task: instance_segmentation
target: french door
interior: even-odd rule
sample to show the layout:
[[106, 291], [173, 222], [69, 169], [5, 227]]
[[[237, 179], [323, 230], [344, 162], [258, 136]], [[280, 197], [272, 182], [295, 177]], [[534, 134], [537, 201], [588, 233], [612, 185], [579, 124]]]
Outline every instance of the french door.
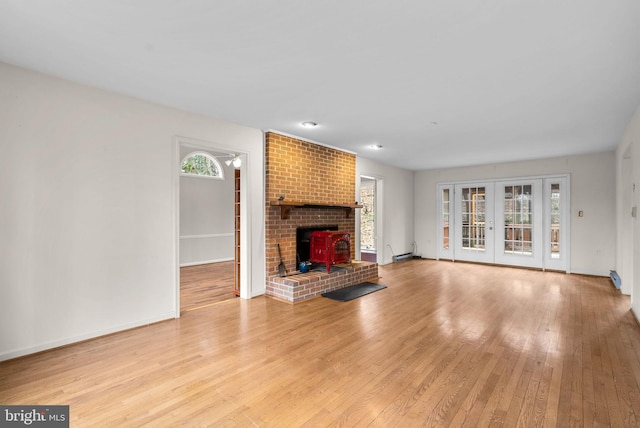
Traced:
[[493, 183], [474, 183], [472, 184], [458, 184], [454, 186], [455, 201], [454, 206], [455, 240], [454, 249], [457, 259], [480, 262], [493, 263], [494, 255], [493, 210]]
[[495, 263], [502, 264], [532, 267], [542, 267], [542, 231], [543, 220], [542, 193], [542, 180], [521, 180], [496, 183], [496, 233], [500, 235], [495, 253]]
[[569, 271], [569, 243], [568, 206], [569, 176], [560, 176], [461, 183], [442, 184], [438, 186], [439, 199], [438, 238], [438, 258], [531, 267]]

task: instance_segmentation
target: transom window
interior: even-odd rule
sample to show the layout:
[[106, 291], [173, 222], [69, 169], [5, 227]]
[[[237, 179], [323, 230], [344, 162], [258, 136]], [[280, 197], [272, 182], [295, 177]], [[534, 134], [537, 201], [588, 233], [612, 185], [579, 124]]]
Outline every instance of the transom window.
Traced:
[[183, 159], [181, 163], [181, 174], [188, 175], [220, 179], [224, 179], [223, 169], [222, 169], [220, 164], [216, 158], [210, 154], [205, 152], [192, 152]]

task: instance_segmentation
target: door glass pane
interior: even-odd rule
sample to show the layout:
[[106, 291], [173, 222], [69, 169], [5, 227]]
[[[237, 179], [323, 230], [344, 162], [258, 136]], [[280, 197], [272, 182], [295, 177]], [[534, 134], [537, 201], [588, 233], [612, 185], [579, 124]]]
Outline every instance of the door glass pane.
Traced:
[[505, 186], [504, 191], [504, 250], [505, 254], [514, 254], [531, 255], [533, 246], [532, 239], [533, 220], [532, 189], [532, 185], [518, 185], [514, 186]]
[[449, 249], [449, 227], [450, 205], [450, 193], [449, 189], [443, 189], [442, 196], [442, 206], [443, 236], [443, 241], [442, 243], [443, 249]]
[[485, 187], [462, 188], [462, 248], [466, 250], [471, 250], [484, 251], [485, 247]]
[[556, 183], [551, 185], [551, 199], [550, 204], [551, 210], [550, 215], [551, 213], [551, 237], [550, 241], [551, 247], [551, 258], [556, 259], [560, 258], [560, 183]]

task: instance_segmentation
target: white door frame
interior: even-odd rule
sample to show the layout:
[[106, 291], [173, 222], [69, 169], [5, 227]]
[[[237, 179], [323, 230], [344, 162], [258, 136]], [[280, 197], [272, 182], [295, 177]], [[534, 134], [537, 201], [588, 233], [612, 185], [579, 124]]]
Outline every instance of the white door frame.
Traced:
[[[375, 219], [375, 231], [376, 253], [376, 257], [378, 265], [382, 265], [390, 262], [385, 262], [384, 251], [385, 247], [383, 229], [383, 203], [384, 177], [375, 175], [363, 174], [358, 174], [358, 177], [356, 189], [357, 199], [359, 199], [361, 188], [361, 178], [374, 179], [376, 192], [375, 209], [374, 215]], [[360, 243], [361, 235], [361, 224], [359, 212], [355, 217], [356, 223], [356, 235], [355, 239], [356, 243], [356, 259], [361, 260], [361, 247]]]
[[[454, 219], [455, 211], [454, 184], [438, 184], [437, 189], [437, 235], [436, 233], [437, 239], [437, 259], [455, 260], [455, 253], [454, 249], [455, 239], [455, 227], [451, 226], [455, 224]], [[445, 239], [444, 232], [445, 224], [443, 216], [444, 212], [444, 207], [442, 195], [445, 190], [448, 190], [449, 199], [448, 204], [448, 216], [449, 220], [447, 226], [448, 237], [447, 246], [445, 249]]]
[[[455, 259], [459, 260], [486, 263], [494, 263], [494, 190], [494, 183], [491, 181], [481, 181], [479, 182], [469, 182], [459, 183], [454, 185], [454, 219], [455, 239], [453, 247], [455, 255]], [[480, 188], [484, 188], [484, 198], [482, 201], [484, 204], [484, 223], [483, 227], [484, 245], [483, 249], [468, 249], [463, 247], [463, 216], [462, 197], [463, 189], [468, 188]]]
[[[495, 263], [499, 264], [519, 266], [543, 268], [543, 249], [547, 246], [543, 244], [543, 192], [542, 179], [538, 178], [534, 179], [508, 180], [496, 181], [495, 198], [495, 205], [496, 209], [495, 216]], [[504, 210], [505, 186], [531, 186], [532, 191], [531, 195], [532, 199], [532, 223], [531, 234], [532, 250], [530, 254], [507, 253], [505, 250], [505, 230], [506, 228]]]
[[[359, 190], [359, 194], [361, 195], [362, 189], [362, 183], [363, 179], [370, 181], [373, 181], [374, 191], [373, 211], [374, 221], [374, 228], [373, 232], [374, 236], [374, 249], [376, 256], [379, 251], [377, 237], [378, 239], [377, 232], [378, 223], [377, 214], [378, 209], [377, 192], [377, 180], [373, 177], [368, 176], [364, 175], [360, 175], [359, 180], [360, 186]], [[357, 229], [360, 233], [357, 235], [357, 247], [361, 253], [362, 252], [361, 243], [361, 231], [362, 229], [361, 216], [356, 216], [358, 223]], [[360, 201], [361, 205], [364, 202]]]
[[[558, 176], [548, 176], [543, 178], [544, 218], [544, 228], [545, 238], [543, 242], [545, 246], [544, 253], [543, 268], [551, 270], [565, 271], [567, 273], [571, 273], [570, 258], [570, 214], [571, 210], [570, 203], [570, 175], [560, 175]], [[551, 246], [551, 240], [549, 236], [551, 229], [551, 184], [559, 184], [560, 186], [560, 247], [559, 258], [552, 257]]]
[[[619, 254], [622, 254], [617, 264], [617, 272], [621, 279], [621, 292], [627, 295], [631, 295], [633, 290], [634, 278], [634, 220], [637, 216], [637, 206], [635, 209], [634, 200], [635, 184], [633, 181], [633, 162], [629, 147], [624, 154], [621, 163], [621, 180], [620, 185], [622, 195], [618, 217]], [[631, 296], [632, 304], [635, 296]]]

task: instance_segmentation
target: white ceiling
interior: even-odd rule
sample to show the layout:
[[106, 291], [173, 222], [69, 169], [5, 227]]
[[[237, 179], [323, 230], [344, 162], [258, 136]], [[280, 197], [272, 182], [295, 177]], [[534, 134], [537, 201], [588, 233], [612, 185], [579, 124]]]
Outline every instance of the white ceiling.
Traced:
[[[414, 0], [322, 0], [311, 2], [295, 0], [0, 0], [0, 61], [260, 129], [273, 129], [355, 152], [361, 156], [413, 170], [559, 156], [614, 150], [640, 101], [640, 0]], [[302, 121], [317, 121], [320, 126], [310, 130], [300, 127]], [[371, 143], [385, 146], [378, 153], [366, 149]]]

